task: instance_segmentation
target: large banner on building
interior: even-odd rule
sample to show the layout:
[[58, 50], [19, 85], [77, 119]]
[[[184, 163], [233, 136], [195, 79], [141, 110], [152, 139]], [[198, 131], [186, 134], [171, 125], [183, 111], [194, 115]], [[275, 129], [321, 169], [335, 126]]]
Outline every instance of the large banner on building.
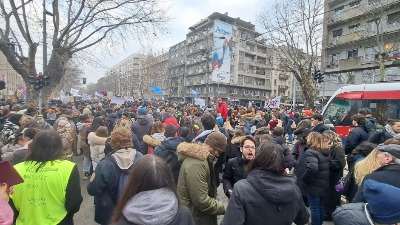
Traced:
[[214, 82], [225, 83], [229, 83], [230, 81], [231, 54], [233, 49], [232, 32], [232, 25], [219, 21], [215, 21], [214, 24], [213, 40], [214, 40], [213, 50], [212, 57], [212, 67], [211, 72], [212, 78], [210, 79]]

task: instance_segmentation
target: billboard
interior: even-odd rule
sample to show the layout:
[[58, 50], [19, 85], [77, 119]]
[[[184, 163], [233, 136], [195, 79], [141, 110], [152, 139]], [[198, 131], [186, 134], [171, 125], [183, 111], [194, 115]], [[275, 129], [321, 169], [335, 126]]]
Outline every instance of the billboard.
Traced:
[[211, 79], [213, 82], [224, 83], [229, 83], [230, 81], [231, 54], [233, 49], [232, 32], [233, 32], [232, 25], [224, 23], [220, 21], [214, 21], [214, 25], [213, 40], [214, 42], [212, 56]]

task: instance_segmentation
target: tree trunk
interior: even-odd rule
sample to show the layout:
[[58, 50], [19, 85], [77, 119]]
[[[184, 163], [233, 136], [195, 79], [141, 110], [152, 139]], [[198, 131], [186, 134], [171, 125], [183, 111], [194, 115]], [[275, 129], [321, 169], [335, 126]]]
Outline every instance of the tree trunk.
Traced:
[[384, 60], [383, 56], [380, 56], [379, 64], [380, 72], [380, 81], [384, 81], [386, 80], [385, 77], [385, 69]]
[[[310, 80], [312, 79], [303, 79], [298, 83], [301, 85], [303, 94], [305, 99], [305, 107], [309, 109], [314, 109], [314, 89], [315, 91], [314, 83]], [[300, 77], [306, 77], [308, 76], [304, 74]]]

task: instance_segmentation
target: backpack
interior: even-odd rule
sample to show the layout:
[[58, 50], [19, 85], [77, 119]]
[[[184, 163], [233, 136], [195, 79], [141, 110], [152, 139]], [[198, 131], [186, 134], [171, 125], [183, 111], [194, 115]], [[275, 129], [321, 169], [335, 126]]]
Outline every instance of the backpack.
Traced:
[[181, 165], [181, 164], [178, 160], [178, 154], [176, 151], [172, 150], [168, 150], [161, 144], [161, 145], [157, 146], [161, 148], [161, 150], [160, 152], [159, 150], [157, 155], [165, 160], [172, 171], [173, 176], [175, 181], [177, 182]]
[[289, 120], [290, 125], [291, 123], [290, 128], [295, 129], [297, 128], [297, 126], [294, 120]]

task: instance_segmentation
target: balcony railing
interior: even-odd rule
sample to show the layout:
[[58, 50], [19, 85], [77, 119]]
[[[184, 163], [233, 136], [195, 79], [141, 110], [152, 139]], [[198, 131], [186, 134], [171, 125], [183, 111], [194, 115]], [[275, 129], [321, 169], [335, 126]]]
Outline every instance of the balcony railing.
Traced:
[[279, 74], [279, 79], [284, 80], [288, 80], [289, 79], [289, 75], [283, 74]]
[[278, 85], [278, 89], [281, 90], [287, 90], [289, 87], [286, 85]]

